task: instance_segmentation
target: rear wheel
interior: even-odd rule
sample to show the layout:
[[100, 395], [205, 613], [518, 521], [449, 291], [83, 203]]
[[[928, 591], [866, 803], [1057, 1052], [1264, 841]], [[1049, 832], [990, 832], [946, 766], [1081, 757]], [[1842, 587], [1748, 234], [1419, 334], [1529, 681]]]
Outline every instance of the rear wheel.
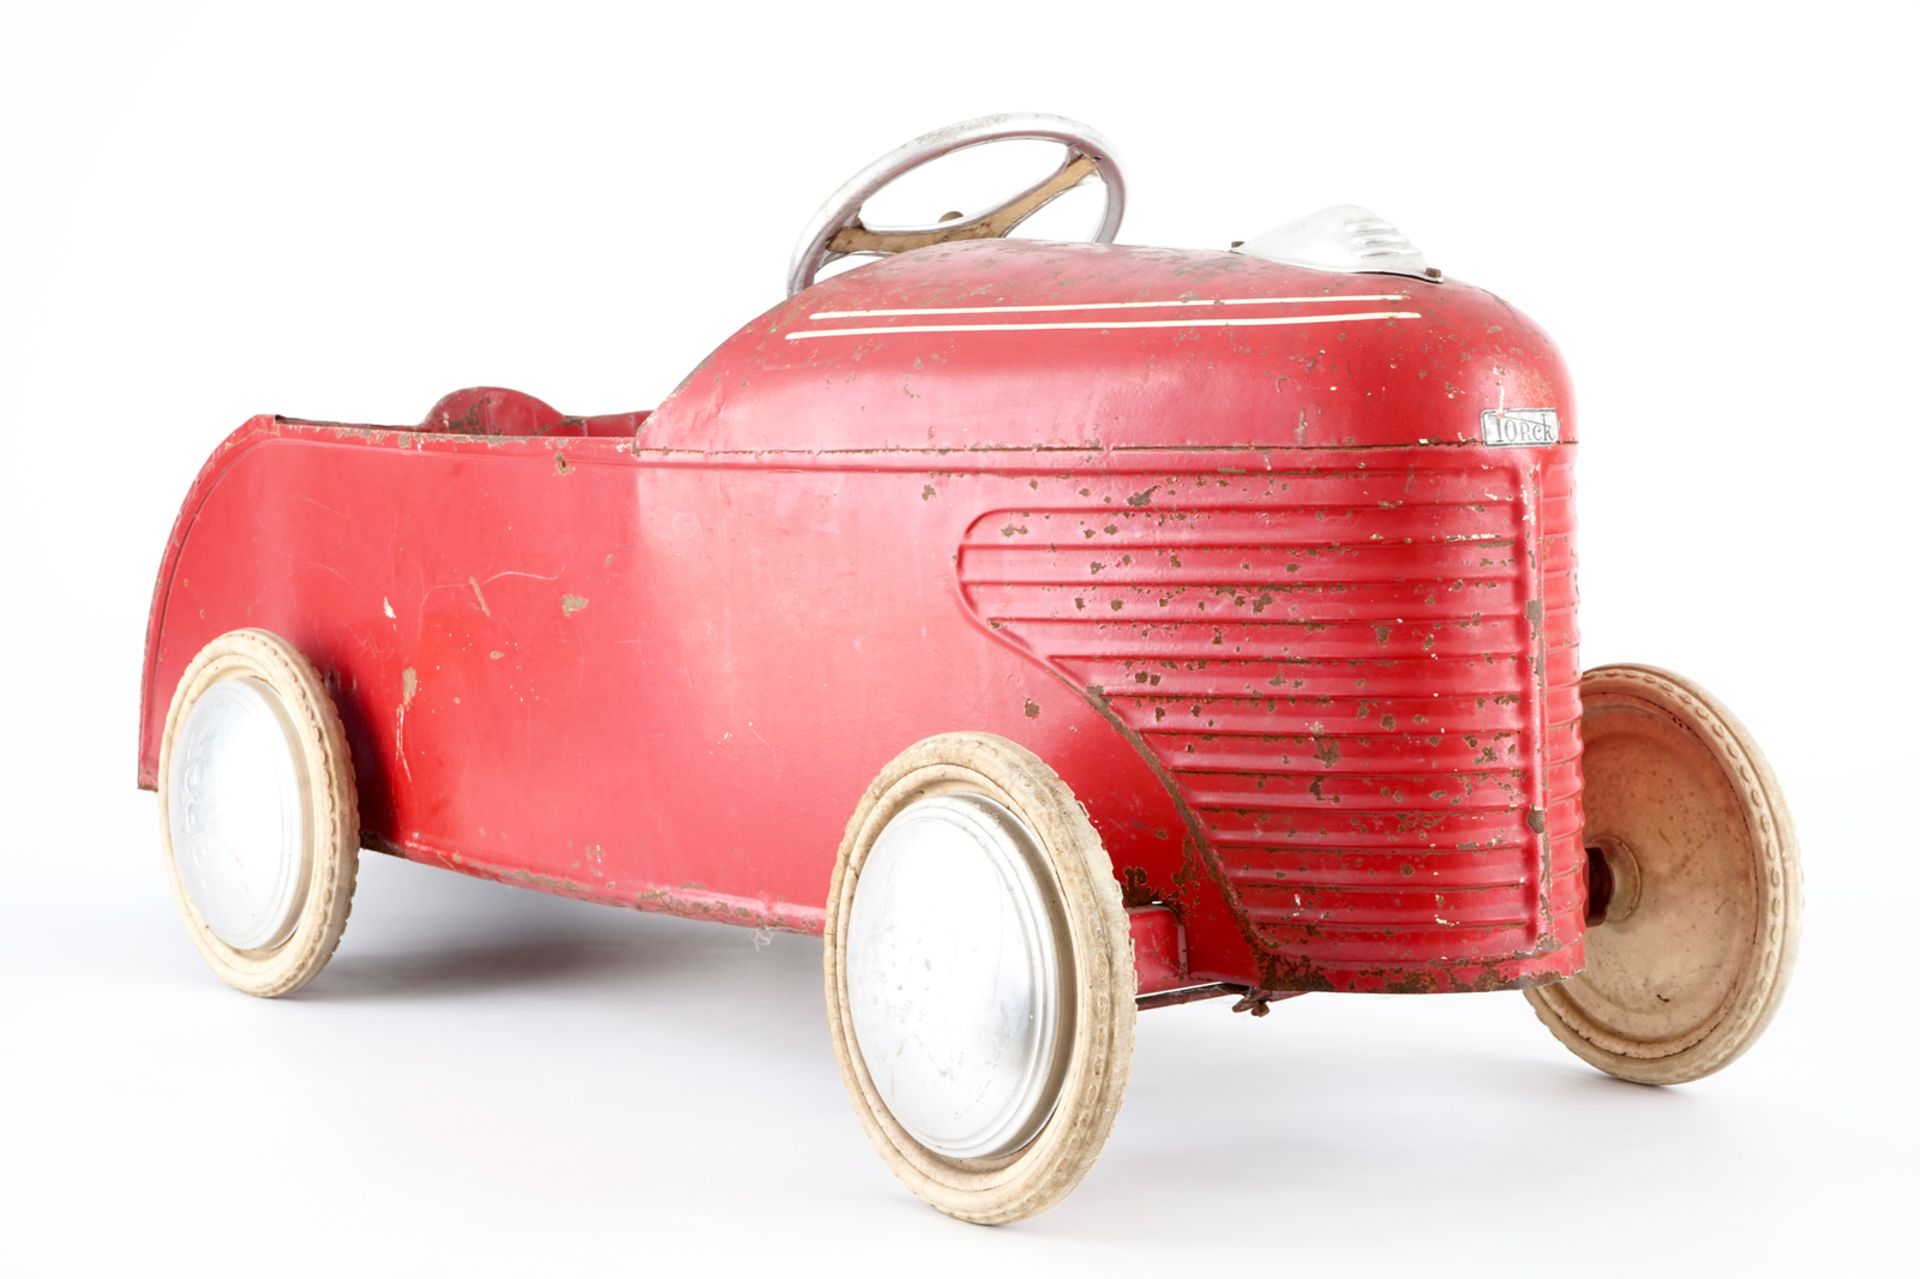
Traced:
[[1722, 1068], [1754, 1044], [1770, 1020], [1788, 984], [1797, 946], [1801, 908], [1799, 851], [1783, 796], [1758, 746], [1730, 713], [1702, 689], [1663, 670], [1623, 665], [1590, 670], [1582, 679], [1585, 837], [1589, 861], [1589, 918], [1585, 970], [1564, 982], [1526, 992], [1542, 1022], [1571, 1050], [1604, 1072], [1638, 1083], [1687, 1083]]
[[863, 1126], [886, 1162], [911, 1189], [941, 1211], [973, 1223], [998, 1224], [1037, 1214], [1073, 1189], [1101, 1150], [1120, 1104], [1134, 1043], [1135, 981], [1130, 932], [1112, 866], [1084, 810], [1049, 767], [1015, 742], [985, 734], [953, 733], [924, 740], [892, 761], [868, 789], [843, 840], [827, 906], [825, 972], [831, 1033], [844, 1078]]
[[166, 721], [158, 770], [162, 833], [174, 895], [198, 950], [218, 976], [241, 991], [266, 998], [301, 987], [324, 967], [344, 930], [357, 874], [359, 829], [351, 758], [338, 714], [317, 672], [289, 642], [263, 629], [229, 631], [208, 644], [189, 665], [177, 687]]

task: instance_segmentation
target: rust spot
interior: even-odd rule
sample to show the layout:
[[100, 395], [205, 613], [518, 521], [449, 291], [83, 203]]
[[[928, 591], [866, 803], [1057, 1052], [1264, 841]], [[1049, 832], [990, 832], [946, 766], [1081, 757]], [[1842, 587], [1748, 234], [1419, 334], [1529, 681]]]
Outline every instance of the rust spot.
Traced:
[[1132, 494], [1126, 498], [1127, 505], [1138, 508], [1146, 506], [1151, 502], [1153, 494], [1158, 490], [1159, 485], [1154, 485], [1138, 493]]
[[564, 476], [570, 474], [573, 468], [563, 453], [556, 450], [554, 468], [557, 475]]
[[1383, 993], [1394, 994], [1426, 994], [1435, 993], [1439, 988], [1433, 975], [1422, 973], [1411, 973], [1387, 982], [1382, 987]]
[[585, 608], [589, 602], [586, 597], [572, 594], [564, 594], [561, 601], [561, 610], [564, 616], [569, 616]]
[[921, 496], [922, 500], [929, 500], [936, 496], [936, 491], [933, 485], [928, 484], [923, 486]]
[[1036, 718], [1040, 715], [1040, 707], [1033, 699], [1029, 698], [1025, 700], [1024, 712], [1026, 717], [1031, 719]]

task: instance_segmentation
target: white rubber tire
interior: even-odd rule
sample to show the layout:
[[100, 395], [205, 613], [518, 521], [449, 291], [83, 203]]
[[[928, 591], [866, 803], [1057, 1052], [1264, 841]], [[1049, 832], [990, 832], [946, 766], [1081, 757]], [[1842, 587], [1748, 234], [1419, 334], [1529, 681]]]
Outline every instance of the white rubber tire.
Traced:
[[1588, 929], [1586, 969], [1565, 981], [1526, 992], [1539, 1018], [1560, 1041], [1592, 1066], [1626, 1081], [1660, 1085], [1690, 1082], [1723, 1068], [1751, 1047], [1770, 1023], [1789, 982], [1797, 952], [1801, 913], [1801, 857], [1783, 794], [1756, 742], [1728, 710], [1698, 686], [1657, 668], [1619, 664], [1588, 671], [1582, 681], [1588, 845], [1632, 850], [1635, 905], [1622, 921], [1604, 920]]
[[[1111, 862], [1084, 809], [1057, 775], [1030, 751], [1006, 739], [982, 733], [951, 733], [923, 740], [888, 763], [868, 789], [849, 822], [830, 888], [825, 925], [825, 984], [831, 1035], [843, 1078], [860, 1121], [883, 1159], [908, 1187], [938, 1210], [971, 1223], [1002, 1224], [1032, 1216], [1058, 1201], [1076, 1186], [1098, 1155], [1112, 1129], [1129, 1072], [1135, 1027], [1136, 980], [1129, 924]], [[983, 795], [1011, 811], [1033, 832], [1049, 863], [1054, 899], [1072, 943], [1072, 1024], [1068, 1059], [1052, 1115], [1032, 1140], [1008, 1156], [958, 1160], [936, 1153], [914, 1139], [889, 1113], [864, 1064], [856, 1041], [844, 973], [849, 915], [863, 863], [890, 818], [911, 804], [939, 794]]]
[[[357, 875], [359, 844], [358, 810], [352, 761], [339, 715], [317, 671], [289, 642], [266, 630], [244, 628], [217, 637], [195, 656], [178, 683], [167, 715], [158, 768], [161, 832], [170, 882], [191, 938], [208, 966], [231, 987], [258, 997], [275, 997], [293, 992], [311, 980], [329, 961], [346, 926]], [[202, 918], [184, 884], [173, 848], [170, 815], [170, 780], [175, 743], [197, 699], [216, 684], [232, 678], [251, 678], [266, 684], [285, 706], [299, 744], [301, 778], [306, 790], [312, 850], [302, 904], [292, 931], [277, 946], [241, 951], [221, 940]]]

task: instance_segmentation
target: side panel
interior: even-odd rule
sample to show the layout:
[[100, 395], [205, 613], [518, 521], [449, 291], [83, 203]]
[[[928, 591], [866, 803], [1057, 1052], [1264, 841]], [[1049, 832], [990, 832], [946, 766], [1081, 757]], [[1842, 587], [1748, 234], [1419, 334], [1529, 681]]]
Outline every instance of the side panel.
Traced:
[[634, 691], [633, 714], [647, 736], [628, 788], [673, 799], [644, 807], [636, 837], [662, 881], [714, 883], [717, 875], [744, 876], [815, 924], [848, 815], [883, 764], [923, 736], [973, 729], [1014, 739], [1047, 761], [1086, 806], [1115, 867], [1128, 906], [1179, 900], [1189, 927], [1205, 916], [1218, 922], [1213, 945], [1189, 945], [1193, 974], [1251, 974], [1249, 950], [1206, 877], [1167, 789], [1138, 750], [1081, 688], [1007, 644], [966, 606], [957, 572], [961, 538], [978, 518], [1060, 479], [1060, 463], [934, 454], [706, 459], [641, 451], [641, 504], [650, 514], [640, 579], [664, 601], [641, 638], [650, 672]]
[[[953, 565], [966, 526], [1026, 488], [1027, 478], [985, 473], [961, 481], [913, 470], [642, 462], [614, 440], [429, 436], [262, 421], [251, 424], [217, 455], [184, 510], [156, 596], [141, 747], [141, 782], [152, 785], [168, 692], [198, 648], [233, 627], [262, 626], [286, 635], [323, 670], [340, 703], [354, 749], [367, 843], [425, 861], [579, 897], [738, 922], [817, 931], [839, 837], [865, 786], [893, 754], [929, 734], [963, 728], [997, 732], [1028, 745], [1059, 770], [1094, 815], [1132, 905], [1170, 898], [1188, 848], [1170, 798], [1141, 757], [1082, 696], [992, 636], [963, 606]], [[1247, 972], [1246, 948], [1229, 937], [1213, 966]]]
[[152, 785], [169, 694], [185, 665], [210, 638], [232, 628], [257, 625], [285, 635], [320, 669], [337, 698], [353, 747], [368, 842], [455, 864], [469, 857], [504, 874], [540, 876], [569, 863], [593, 867], [595, 824], [579, 802], [588, 785], [602, 785], [628, 724], [618, 691], [641, 665], [639, 651], [619, 642], [639, 629], [640, 596], [633, 586], [640, 518], [634, 469], [623, 440], [452, 437], [315, 426], [258, 419], [223, 446], [189, 497], [159, 582], [151, 633], [141, 755], [141, 782]]
[[[632, 839], [650, 873], [669, 885], [750, 885], [808, 927], [816, 927], [843, 828], [866, 787], [891, 757], [927, 735], [964, 729], [997, 733], [1035, 750], [1074, 789], [1101, 833], [1131, 906], [1170, 898], [1188, 847], [1169, 795], [1137, 752], [1079, 691], [994, 638], [963, 604], [955, 569], [959, 541], [970, 522], [1028, 489], [1031, 476], [997, 470], [934, 474], [921, 457], [897, 466], [656, 457], [642, 452], [638, 484], [648, 529], [636, 574], [655, 603], [634, 639], [646, 662], [626, 700], [638, 747], [625, 788], [658, 801], [639, 805]], [[1244, 946], [1225, 962], [1245, 971]]]
[[[1582, 901], [1569, 449], [1494, 451], [1472, 445], [1291, 455], [1195, 450], [714, 456], [634, 450], [612, 440], [436, 437], [271, 423], [234, 442], [190, 501], [156, 614], [151, 686], [167, 690], [206, 640], [235, 626], [267, 626], [301, 646], [336, 689], [354, 746], [368, 842], [426, 861], [580, 897], [737, 922], [816, 930], [845, 818], [885, 760], [923, 736], [960, 728], [996, 732], [1033, 748], [1074, 787], [1106, 843], [1130, 907], [1171, 902], [1184, 921], [1190, 975], [1274, 989], [1449, 990], [1532, 984], [1579, 967]], [[148, 703], [141, 773], [151, 783], [164, 704]]]

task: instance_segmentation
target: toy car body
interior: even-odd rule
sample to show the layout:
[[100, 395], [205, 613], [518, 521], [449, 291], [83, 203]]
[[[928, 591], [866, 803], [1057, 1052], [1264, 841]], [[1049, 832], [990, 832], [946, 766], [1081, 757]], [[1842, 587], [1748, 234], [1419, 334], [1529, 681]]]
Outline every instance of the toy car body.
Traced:
[[[500, 392], [460, 396], [411, 430], [256, 418], [227, 440], [188, 495], [153, 610], [140, 776], [153, 784], [167, 697], [190, 658], [221, 632], [252, 625], [286, 636], [329, 677], [348, 727], [368, 843], [419, 860], [621, 905], [817, 932], [846, 815], [880, 765], [910, 742], [962, 725], [1007, 736], [1049, 761], [1086, 804], [1136, 908], [1178, 914], [1172, 972], [1148, 974], [1146, 988], [1197, 978], [1267, 989], [1486, 989], [1562, 977], [1580, 968], [1585, 859], [1579, 837], [1571, 422], [1564, 376], [1545, 337], [1497, 299], [1459, 284], [1382, 286], [1234, 256], [990, 240], [907, 254], [816, 286], [735, 335], [656, 413], [570, 421]], [[1498, 404], [1559, 407], [1562, 441], [1543, 448], [1486, 446], [1480, 413]]]
[[729, 338], [656, 411], [580, 418], [492, 388], [455, 393], [417, 426], [365, 426], [257, 416], [221, 444], [186, 495], [158, 577], [148, 634], [138, 761], [141, 786], [164, 786], [171, 700], [201, 653], [231, 631], [270, 631], [313, 666], [339, 714], [357, 800], [358, 843], [447, 868], [594, 901], [759, 927], [830, 933], [836, 862], [869, 785], [910, 745], [960, 731], [1015, 744], [1059, 775], [1110, 859], [1141, 1005], [1230, 992], [1250, 1009], [1305, 991], [1446, 992], [1542, 987], [1581, 973], [1598, 885], [1610, 897], [1636, 868], [1602, 857], [1584, 812], [1572, 477], [1578, 434], [1566, 372], [1546, 335], [1498, 297], [1450, 280], [1315, 269], [1238, 253], [984, 239], [932, 244], [803, 289]]

